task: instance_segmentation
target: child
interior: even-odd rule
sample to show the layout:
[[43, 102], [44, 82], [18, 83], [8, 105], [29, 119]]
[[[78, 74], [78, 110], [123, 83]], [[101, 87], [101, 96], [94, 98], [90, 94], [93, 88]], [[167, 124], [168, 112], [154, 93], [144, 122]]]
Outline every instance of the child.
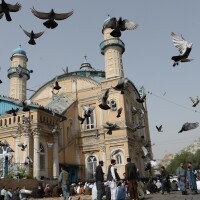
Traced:
[[116, 196], [116, 200], [125, 200], [126, 195], [125, 188], [123, 187], [121, 182], [118, 182], [117, 187]]

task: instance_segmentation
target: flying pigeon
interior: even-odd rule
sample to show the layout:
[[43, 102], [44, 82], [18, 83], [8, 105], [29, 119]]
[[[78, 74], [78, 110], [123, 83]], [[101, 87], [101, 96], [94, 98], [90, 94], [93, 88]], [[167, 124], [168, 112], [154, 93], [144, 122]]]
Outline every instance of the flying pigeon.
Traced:
[[149, 152], [148, 151], [143, 145], [141, 148], [144, 155], [143, 154], [142, 158], [145, 158]]
[[26, 165], [34, 163], [33, 162], [31, 158], [27, 156], [25, 159], [24, 165], [25, 164]]
[[56, 75], [55, 80], [55, 87], [54, 85], [53, 89], [58, 90], [62, 89], [61, 88], [58, 83], [58, 79]]
[[190, 98], [193, 103], [193, 107], [196, 107], [197, 105], [200, 101], [200, 100], [197, 95], [196, 99], [195, 99], [191, 97]]
[[124, 91], [127, 87], [128, 79], [127, 78], [123, 78], [119, 80], [117, 85], [115, 87], [111, 87], [114, 89], [118, 91], [121, 91], [121, 94], [124, 94]]
[[26, 147], [28, 146], [23, 144], [18, 144], [19, 147], [21, 147], [21, 151], [25, 151]]
[[147, 144], [143, 146], [146, 148], [148, 148], [155, 145], [155, 143], [152, 143], [152, 145], [149, 141], [148, 143], [145, 143]]
[[163, 132], [162, 129], [162, 125], [158, 126], [160, 127], [156, 126], [156, 128], [158, 131], [159, 132]]
[[140, 103], [144, 103], [144, 102], [146, 98], [146, 94], [145, 93], [142, 97], [136, 98], [136, 101]]
[[120, 128], [116, 123], [112, 123], [106, 122], [107, 126], [104, 125], [104, 128], [109, 130], [107, 132], [108, 135], [112, 135], [112, 131], [115, 130], [119, 130]]
[[110, 107], [107, 103], [107, 100], [109, 96], [109, 89], [107, 89], [104, 94], [101, 101], [101, 104], [99, 104], [99, 107], [104, 110], [106, 110], [110, 109]]
[[47, 147], [50, 148], [53, 146], [53, 143], [48, 143], [47, 141]]
[[138, 26], [139, 25], [134, 22], [126, 19], [122, 20], [122, 17], [118, 18], [120, 19], [118, 20], [114, 17], [113, 17], [109, 19], [106, 23], [103, 28], [110, 28], [114, 30], [109, 34], [113, 37], [120, 37], [121, 35], [121, 31], [129, 30], [133, 30], [137, 28]]
[[3, 82], [0, 78], [0, 84], [3, 83]]
[[43, 35], [44, 31], [42, 32], [35, 33], [34, 34], [33, 29], [30, 33], [23, 29], [21, 25], [20, 24], [20, 28], [24, 31], [23, 32], [31, 39], [27, 42], [31, 45], [35, 45], [36, 44], [35, 39], [36, 39]]
[[31, 100], [24, 100], [21, 102], [23, 109], [21, 109], [25, 112], [31, 111], [30, 110], [29, 105], [31, 104]]
[[10, 110], [6, 111], [6, 114], [13, 114], [13, 116], [17, 116], [17, 111], [18, 113], [19, 108], [13, 109], [13, 108]]
[[117, 111], [117, 117], [116, 115], [117, 118], [121, 117], [121, 115], [123, 108], [121, 106]]
[[145, 163], [145, 171], [147, 171], [151, 169], [153, 167], [157, 166], [157, 164], [155, 160], [150, 160], [149, 162]]
[[85, 119], [86, 118], [83, 118], [78, 115], [78, 120], [82, 121], [81, 122], [82, 125], [83, 123]]
[[34, 7], [32, 8], [31, 9], [32, 12], [37, 18], [45, 20], [48, 20], [43, 23], [47, 28], [52, 29], [56, 28], [59, 25], [54, 21], [57, 20], [62, 20], [66, 19], [72, 15], [73, 14], [73, 10], [69, 12], [65, 13], [55, 13], [53, 9], [48, 13], [47, 13], [36, 11]]
[[12, 21], [11, 17], [10, 16], [10, 12], [18, 12], [21, 8], [21, 4], [17, 3], [13, 5], [12, 4], [8, 4], [3, 0], [2, 1], [2, 3], [0, 5], [0, 17], [1, 19], [4, 13], [7, 21]]
[[189, 131], [189, 130], [197, 128], [199, 125], [199, 123], [198, 122], [194, 123], [190, 123], [186, 122], [187, 123], [184, 123], [181, 129], [178, 133], [180, 133], [184, 131]]
[[84, 113], [84, 117], [87, 118], [89, 118], [90, 117], [92, 113], [95, 108], [95, 106], [83, 106]]
[[173, 44], [174, 42], [174, 45], [178, 50], [180, 53], [178, 56], [174, 56], [171, 58], [174, 62], [173, 67], [174, 67], [180, 63], [178, 62], [189, 62], [193, 60], [194, 59], [188, 59], [188, 57], [192, 49], [192, 45], [194, 44], [190, 43], [183, 38], [182, 35], [178, 35], [173, 32], [171, 33]]

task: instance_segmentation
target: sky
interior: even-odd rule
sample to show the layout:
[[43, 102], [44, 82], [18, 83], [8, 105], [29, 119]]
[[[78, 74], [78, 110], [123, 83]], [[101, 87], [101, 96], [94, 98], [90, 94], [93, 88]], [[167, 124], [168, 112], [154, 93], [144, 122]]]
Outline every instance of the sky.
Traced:
[[[200, 34], [200, 12], [199, 14], [200, 1], [196, 0], [187, 1], [179, 0], [174, 1], [170, 0], [153, 0], [149, 1], [143, 0], [138, 1], [134, 0], [118, 1], [120, 0], [86, 0], [82, 1], [74, 0], [17, 0], [23, 7], [20, 11], [15, 13], [11, 13], [12, 22], [7, 22], [4, 16], [0, 21], [0, 79], [4, 82], [0, 86], [0, 93], [9, 97], [9, 80], [7, 77], [7, 71], [11, 66], [10, 58], [14, 49], [20, 45], [26, 51], [28, 59], [28, 69], [32, 69], [33, 73], [27, 84], [28, 89], [36, 90], [45, 83], [52, 79], [57, 75], [63, 74], [62, 68], [69, 67], [69, 72], [78, 70], [84, 60], [84, 56], [87, 55], [87, 61], [96, 69], [105, 70], [104, 59], [100, 52], [99, 44], [103, 41], [102, 28], [104, 20], [108, 17], [108, 13], [112, 17], [127, 19], [135, 22], [140, 25], [136, 30], [123, 32], [120, 39], [125, 43], [125, 51], [122, 57], [125, 75], [129, 79], [139, 88], [144, 86], [147, 96], [147, 106], [151, 138], [154, 157], [157, 160], [162, 159], [165, 154], [170, 153], [174, 154], [178, 152], [184, 147], [194, 142], [199, 136], [199, 128], [186, 132], [177, 134], [184, 122], [199, 122], [200, 112], [200, 104], [195, 108], [192, 107], [192, 103], [189, 97], [193, 97], [200, 96], [200, 92], [199, 88], [200, 82], [200, 42], [199, 38]], [[193, 43], [193, 48], [189, 57], [195, 59], [189, 63], [182, 63], [178, 66], [172, 67], [173, 62], [171, 59], [172, 56], [178, 55], [178, 51], [172, 43], [171, 32], [182, 34], [186, 40]], [[47, 29], [43, 24], [44, 21], [37, 18], [32, 14], [30, 9], [34, 6], [36, 10], [43, 12], [48, 12], [53, 8], [56, 13], [68, 12], [74, 9], [74, 14], [69, 18], [63, 21], [58, 21], [58, 28], [51, 30]], [[30, 33], [32, 29], [36, 32], [46, 31], [40, 38], [36, 39], [36, 45], [28, 45], [28, 38], [20, 28], [19, 24]], [[163, 133], [157, 133], [156, 126], [163, 125]], [[5, 1], [14, 5], [17, 1], [13, 0]], [[28, 92], [28, 97], [33, 93]]]

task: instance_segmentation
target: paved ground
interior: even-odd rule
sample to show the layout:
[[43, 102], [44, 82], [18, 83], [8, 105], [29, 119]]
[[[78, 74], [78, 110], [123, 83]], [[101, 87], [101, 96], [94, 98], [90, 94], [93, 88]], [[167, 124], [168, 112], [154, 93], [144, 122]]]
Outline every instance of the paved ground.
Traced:
[[[169, 194], [165, 194], [163, 195], [159, 193], [153, 194], [145, 195], [145, 200], [200, 200], [200, 192], [199, 190], [199, 194], [195, 195], [193, 195], [190, 193], [187, 195], [182, 195], [180, 191], [173, 191]], [[80, 196], [76, 196], [72, 197], [72, 200], [90, 200], [92, 199], [91, 196], [87, 195], [87, 196], [82, 195]], [[42, 200], [51, 200], [55, 199], [59, 200], [63, 200], [63, 198], [62, 197], [58, 198], [46, 198]], [[128, 197], [126, 200], [130, 200]]]

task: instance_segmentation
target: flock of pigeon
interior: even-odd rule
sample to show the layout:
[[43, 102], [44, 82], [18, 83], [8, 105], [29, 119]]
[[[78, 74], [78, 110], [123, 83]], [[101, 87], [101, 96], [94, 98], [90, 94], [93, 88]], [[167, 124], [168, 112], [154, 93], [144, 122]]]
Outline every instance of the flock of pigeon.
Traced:
[[[37, 11], [34, 7], [32, 8], [31, 9], [31, 13], [32, 11], [33, 15], [40, 19], [45, 20], [47, 20], [42, 24], [48, 29], [53, 29], [57, 27], [58, 25], [56, 21], [57, 20], [62, 20], [66, 19], [72, 15], [73, 14], [73, 10], [69, 12], [65, 13], [55, 13], [53, 8], [49, 13], [48, 13]], [[20, 11], [21, 7], [21, 4], [19, 3], [14, 4], [14, 5], [6, 3], [5, 0], [2, 0], [2, 2], [0, 5], [0, 19], [5, 15], [6, 20], [10, 22], [12, 19], [10, 15], [11, 12], [16, 12]], [[44, 31], [36, 33], [34, 33], [34, 31], [29, 32], [24, 29], [23, 29], [21, 25], [19, 25], [20, 27], [23, 31], [30, 39], [28, 42], [29, 44], [34, 45], [36, 44], [35, 39], [36, 39], [43, 35]]]
[[[192, 44], [184, 39], [183, 36], [172, 32], [171, 34], [174, 45], [177, 49], [180, 55], [174, 56], [170, 59], [174, 60], [173, 67], [177, 66], [181, 62], [189, 62], [193, 60], [188, 58], [190, 53], [192, 49]], [[138, 24], [132, 21], [125, 19], [124, 20], [120, 17], [118, 21], [115, 17], [109, 17], [109, 20], [106, 21], [103, 28], [111, 28], [112, 32], [109, 34], [113, 37], [121, 37], [121, 31], [129, 30], [133, 30], [137, 28]], [[65, 13], [55, 13], [53, 9], [48, 13], [38, 11], [33, 7], [31, 11], [33, 15], [42, 20], [47, 20], [42, 24], [48, 29], [55, 29], [58, 25], [55, 20], [62, 20], [66, 19], [72, 15], [73, 11]], [[10, 12], [18, 12], [21, 8], [21, 4], [17, 3], [13, 5], [9, 4], [2, 0], [2, 3], [0, 5], [0, 19], [5, 15], [6, 21], [12, 21], [10, 14]], [[86, 119], [87, 121], [91, 117], [92, 113], [95, 108], [94, 106], [84, 106], [83, 109], [84, 113], [82, 117], [78, 115], [78, 118], [82, 125]], [[31, 39], [27, 42], [32, 45], [36, 45], [35, 39], [39, 38], [45, 31], [37, 33], [34, 33], [34, 31], [28, 32], [19, 25], [23, 32]], [[99, 107], [104, 110], [111, 109], [108, 103], [109, 91], [111, 89], [107, 89], [103, 95]], [[115, 87], [111, 87], [114, 89], [121, 92], [122, 96], [124, 93], [125, 88], [126, 90], [128, 80], [127, 78], [122, 78]], [[112, 135], [112, 131], [121, 129], [116, 123], [105, 122], [104, 128], [108, 130], [106, 134]], [[186, 122], [182, 127], [179, 133], [193, 129], [197, 128], [199, 125], [199, 123], [190, 123]], [[144, 110], [133, 107], [133, 111], [143, 117]], [[13, 109], [13, 108], [5, 113], [9, 114], [13, 114], [13, 116], [17, 116], [18, 109]], [[142, 97], [135, 99], [139, 103], [144, 103], [146, 97], [146, 93]], [[193, 107], [196, 107], [200, 100], [198, 98], [194, 99], [190, 97], [190, 98], [193, 103]], [[27, 102], [22, 101], [23, 111], [29, 111]], [[60, 90], [61, 88], [58, 83], [57, 76], [55, 79], [55, 85], [53, 89]], [[138, 129], [144, 128], [144, 126], [139, 124], [135, 124], [133, 128], [135, 132]], [[144, 155], [143, 158], [147, 157], [148, 151], [145, 146], [142, 146], [142, 150]], [[123, 110], [121, 106], [117, 111], [116, 117], [119, 118]], [[156, 126], [157, 132], [163, 132], [162, 125]], [[27, 145], [20, 144], [21, 150], [24, 151]], [[153, 162], [152, 165], [149, 161], [148, 165], [153, 167]], [[20, 68], [18, 73], [20, 78]], [[149, 168], [147, 165], [147, 171]]]

